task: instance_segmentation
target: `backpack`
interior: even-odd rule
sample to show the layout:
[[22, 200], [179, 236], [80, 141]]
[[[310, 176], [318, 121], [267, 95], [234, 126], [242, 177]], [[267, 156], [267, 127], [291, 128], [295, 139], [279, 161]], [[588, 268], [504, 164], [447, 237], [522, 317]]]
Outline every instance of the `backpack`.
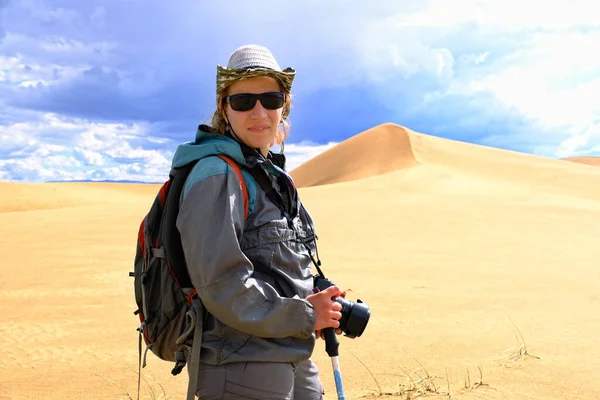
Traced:
[[[171, 171], [168, 180], [162, 185], [155, 198], [148, 213], [142, 220], [138, 230], [137, 245], [134, 261], [134, 271], [128, 274], [134, 278], [135, 300], [138, 308], [133, 314], [138, 316], [141, 324], [137, 329], [139, 333], [138, 348], [138, 400], [139, 398], [141, 368], [146, 367], [146, 355], [149, 350], [162, 360], [176, 363], [170, 373], [178, 376], [187, 362], [186, 352], [190, 354], [193, 362], [190, 366], [195, 372], [198, 364], [204, 313], [188, 272], [179, 232], [176, 226], [180, 197], [186, 179], [198, 160]], [[239, 178], [244, 198], [245, 220], [248, 216], [248, 193], [241, 170], [237, 163], [225, 155], [217, 155], [229, 164]], [[190, 375], [191, 397], [188, 391], [188, 398], [194, 399], [196, 375]], [[142, 360], [142, 339], [146, 346]], [[189, 337], [194, 332], [193, 340]]]

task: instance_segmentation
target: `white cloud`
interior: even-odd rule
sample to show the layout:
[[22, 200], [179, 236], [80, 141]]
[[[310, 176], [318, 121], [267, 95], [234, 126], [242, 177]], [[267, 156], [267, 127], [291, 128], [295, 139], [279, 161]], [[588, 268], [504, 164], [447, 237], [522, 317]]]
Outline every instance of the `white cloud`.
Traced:
[[81, 19], [81, 14], [77, 11], [72, 9], [60, 7], [52, 7], [39, 0], [20, 0], [21, 6], [29, 12], [34, 21], [41, 23], [51, 23], [72, 24]]
[[548, 125], [572, 124], [591, 121], [599, 113], [600, 95], [600, 76], [595, 74], [600, 64], [600, 53], [591, 51], [600, 41], [600, 31], [592, 33], [556, 33], [539, 35], [531, 45], [516, 51], [505, 57], [506, 61], [499, 68], [488, 71], [487, 75], [478, 81], [471, 82], [472, 91], [491, 90], [508, 105], [517, 107], [529, 117], [538, 119]]
[[163, 181], [168, 177], [172, 150], [153, 150], [131, 145], [130, 141], [139, 139], [144, 135], [146, 126], [142, 124], [104, 123], [96, 123], [80, 119], [65, 118], [52, 114], [44, 114], [36, 122], [22, 122], [0, 127], [0, 169], [3, 179], [36, 181], [86, 179], [119, 179]]
[[407, 80], [419, 73], [425, 73], [433, 80], [450, 80], [453, 75], [453, 55], [448, 49], [431, 47], [421, 42], [415, 33], [403, 35], [405, 40], [398, 41], [394, 40], [380, 40], [380, 38], [395, 37], [397, 32], [397, 27], [381, 25], [375, 20], [371, 27], [358, 40], [357, 44], [360, 56], [358, 62], [361, 67], [360, 76], [367, 76], [372, 83], [383, 85], [396, 77]]
[[35, 142], [31, 138], [27, 136], [26, 129], [25, 130], [26, 124], [21, 123], [17, 123], [7, 127], [0, 125], [0, 148], [2, 152], [12, 153], [16, 151], [20, 151], [29, 144], [34, 144]]
[[63, 156], [39, 157], [41, 156], [33, 155], [26, 158], [6, 160], [0, 160], [0, 169], [5, 177], [7, 176], [9, 180], [24, 181], [42, 181], [68, 179], [81, 179], [86, 175], [81, 171], [69, 169], [77, 165], [77, 161], [73, 159]]
[[473, 53], [462, 55], [459, 57], [458, 61], [465, 64], [475, 64], [475, 65], [483, 63], [487, 59], [490, 54], [489, 51], [484, 51], [486, 52]]
[[[126, 2], [108, 1], [95, 8], [67, 0], [58, 7], [47, 6], [38, 0], [12, 2], [7, 14], [7, 32], [0, 46], [0, 88], [3, 94], [25, 93], [18, 104], [24, 108], [34, 103], [26, 95], [54, 93], [50, 89], [72, 90], [77, 95], [53, 98], [36, 104], [41, 108], [60, 104], [61, 113], [76, 109], [83, 115], [103, 109], [89, 119], [75, 119], [48, 113], [24, 122], [11, 121], [0, 127], [0, 160], [4, 159], [0, 177], [12, 176], [5, 171], [28, 174], [33, 179], [56, 176], [111, 177], [165, 177], [172, 154], [168, 137], [149, 137], [150, 123], [91, 123], [91, 118], [118, 118], [118, 108], [134, 104], [128, 112], [140, 118], [158, 118], [147, 110], [165, 111], [165, 116], [178, 111], [169, 108], [178, 91], [189, 87], [188, 81], [206, 76], [213, 85], [213, 61], [225, 62], [231, 50], [242, 41], [261, 42], [270, 47], [283, 64], [298, 67], [298, 99], [306, 99], [313, 89], [326, 94], [328, 90], [356, 84], [382, 108], [397, 109], [397, 116], [406, 117], [412, 108], [434, 112], [418, 114], [416, 120], [430, 117], [429, 126], [454, 123], [450, 116], [466, 112], [456, 109], [483, 94], [502, 101], [503, 111], [488, 110], [483, 115], [467, 115], [470, 127], [483, 133], [511, 108], [524, 122], [505, 125], [520, 130], [482, 139], [490, 143], [527, 143], [519, 149], [560, 157], [600, 151], [600, 73], [600, 52], [596, 51], [600, 39], [595, 2], [559, 0], [546, 4], [513, 0], [458, 0], [449, 7], [446, 0], [371, 3], [347, 0], [311, 1], [310, 6], [266, 0], [262, 10], [249, 3], [233, 7], [234, 3], [225, 1], [208, 7], [161, 5], [157, 2], [135, 21], [130, 18], [143, 5]], [[241, 40], [235, 28], [208, 42], [197, 30], [197, 12], [202, 11], [209, 22], [230, 8], [231, 25], [249, 33]], [[289, 170], [336, 144], [285, 144]], [[244, 24], [259, 11], [264, 16], [265, 9], [281, 15], [268, 29], [247, 30]], [[111, 85], [115, 85], [85, 111], [79, 110], [81, 93], [99, 92]], [[198, 94], [178, 104], [188, 104], [197, 116], [212, 112], [201, 108], [198, 98], [214, 98]], [[172, 21], [142, 35], [134, 24], [146, 25], [155, 18]], [[335, 110], [311, 108], [307, 118], [326, 121]], [[166, 96], [155, 95], [158, 87], [171, 87], [173, 76], [184, 81]], [[547, 132], [526, 131], [529, 122]], [[350, 120], [359, 116], [342, 113], [335, 114]], [[288, 34], [274, 37], [271, 32], [285, 30]], [[454, 97], [468, 100], [453, 106]], [[45, 86], [44, 91], [35, 91], [36, 84]]]
[[[318, 155], [333, 147], [339, 143], [334, 142], [330, 142], [324, 145], [312, 143], [313, 142], [303, 141], [303, 142], [291, 144], [287, 144], [284, 146], [284, 150], [286, 157], [287, 170], [290, 171]], [[278, 151], [276, 146], [273, 151]]]
[[30, 65], [24, 63], [21, 56], [13, 56], [9, 57], [0, 55], [0, 82], [15, 85], [30, 86], [39, 83], [45, 83], [52, 75], [52, 70], [41, 71], [39, 66], [34, 64]]
[[[589, 133], [600, 116], [600, 52], [595, 50], [600, 42], [600, 31], [597, 20], [598, 5], [592, 1], [555, 1], [541, 6], [536, 3], [513, 0], [503, 1], [460, 0], [451, 7], [443, 0], [428, 1], [428, 7], [413, 13], [399, 12], [368, 22], [361, 38], [357, 43], [358, 52], [365, 55], [363, 66], [372, 82], [381, 85], [380, 92], [388, 98], [394, 98], [399, 90], [409, 90], [417, 104], [422, 100], [435, 102], [450, 94], [475, 98], [480, 92], [492, 93], [508, 107], [517, 111], [534, 125], [552, 133], [552, 137], [542, 137], [540, 132], [529, 131], [530, 142], [538, 141], [539, 145], [528, 149], [554, 156], [566, 156], [578, 154], [600, 145], [600, 137]], [[392, 77], [404, 79], [417, 74], [426, 74], [428, 82], [438, 81], [438, 87], [409, 86], [396, 78], [396, 84], [389, 84]], [[505, 132], [519, 141], [523, 132]], [[470, 47], [477, 50], [465, 53]]]
[[59, 82], [64, 83], [80, 75], [87, 67], [86, 65], [61, 65], [53, 63], [49, 63], [21, 55], [13, 56], [6, 56], [0, 55], [0, 83], [4, 83], [13, 86], [29, 87], [38, 85], [48, 86]]
[[[600, 143], [600, 136], [592, 136], [588, 133], [600, 116], [600, 54], [593, 50], [600, 41], [600, 31], [584, 33], [580, 32], [567, 33], [559, 31], [535, 35], [528, 45], [517, 49], [484, 71], [478, 80], [464, 80], [461, 84], [462, 93], [473, 95], [480, 91], [490, 91], [507, 105], [516, 109], [524, 116], [559, 136], [559, 143], [555, 146], [541, 146], [549, 156], [565, 157], [579, 154], [585, 147]], [[547, 139], [538, 136], [538, 141], [542, 143]], [[540, 134], [535, 132], [530, 132], [531, 137]]]
[[69, 157], [64, 155], [53, 155], [51, 156], [47, 156], [43, 157], [43, 163], [49, 167], [64, 168], [68, 168], [77, 167], [81, 166], [81, 163], [73, 157]]
[[573, 135], [568, 139], [562, 142], [555, 152], [557, 157], [567, 157], [575, 155], [584, 155], [595, 154], [600, 155], [600, 122], [596, 122], [593, 126], [588, 127], [584, 129], [579, 133]]
[[[77, 63], [83, 61], [105, 61], [112, 51], [118, 48], [117, 43], [105, 40], [97, 41], [91, 40], [87, 41], [77, 40], [51, 33], [39, 37], [29, 36], [27, 34], [15, 32], [8, 32], [4, 38], [2, 44], [2, 48], [8, 53], [15, 53], [22, 57], [26, 57], [35, 54], [36, 59], [42, 59], [48, 62], [50, 60], [58, 65], [63, 65], [67, 62], [73, 62]], [[25, 58], [26, 62], [31, 59]]]
[[475, 22], [481, 26], [492, 29], [501, 29], [506, 31], [524, 29], [550, 28], [555, 29], [570, 27], [574, 25], [597, 25], [597, 18], [594, 11], [598, 4], [593, 0], [558, 0], [542, 5], [534, 1], [512, 0], [458, 0], [453, 2], [450, 8], [446, 0], [431, 0], [427, 2], [427, 9], [413, 13], [397, 13], [391, 17], [398, 25], [407, 27], [432, 28], [454, 27], [460, 24]]
[[101, 153], [87, 150], [79, 147], [74, 147], [73, 151], [76, 157], [83, 161], [87, 165], [92, 165], [101, 166], [105, 164], [105, 161], [103, 156]]
[[[10, 153], [5, 153], [3, 160], [0, 150], [0, 179], [24, 181], [73, 180], [89, 179], [94, 180], [132, 180], [152, 182], [162, 182], [167, 179], [173, 153], [171, 149], [157, 150], [131, 146], [130, 141], [145, 136], [146, 125], [140, 124], [125, 124], [93, 123], [85, 120], [60, 117], [54, 114], [45, 114], [36, 122], [24, 122], [0, 127], [0, 144], [5, 152], [10, 148]], [[290, 170], [338, 144], [333, 142], [323, 145], [305, 141], [304, 142], [284, 145], [287, 159], [287, 168]], [[148, 143], [164, 143], [163, 138], [149, 137]], [[49, 143], [48, 140], [59, 140], [61, 144]], [[279, 151], [278, 145], [272, 151]]]
[[98, 151], [110, 151], [119, 152], [119, 147], [128, 146], [125, 137], [131, 138], [143, 135], [144, 125], [135, 123], [129, 125], [121, 123], [90, 123], [84, 120], [78, 120], [75, 122], [69, 122], [68, 125], [77, 127], [81, 132], [75, 139], [76, 144], [88, 149]]
[[30, 155], [38, 157], [47, 157], [54, 153], [64, 152], [69, 149], [61, 145], [57, 145], [41, 143], [34, 139], [29, 139], [26, 146], [24, 146], [20, 149], [9, 153], [10, 156], [21, 157]]
[[169, 165], [170, 161], [166, 159], [164, 154], [157, 150], [147, 150], [139, 148], [133, 150], [126, 141], [122, 146], [108, 150], [105, 153], [111, 157], [121, 159], [128, 159], [135, 160], [140, 159], [145, 161], [145, 163], [152, 165], [160, 165], [165, 166]]
[[149, 137], [146, 139], [150, 142], [158, 144], [164, 144], [168, 142], [168, 139], [164, 138], [161, 138]]

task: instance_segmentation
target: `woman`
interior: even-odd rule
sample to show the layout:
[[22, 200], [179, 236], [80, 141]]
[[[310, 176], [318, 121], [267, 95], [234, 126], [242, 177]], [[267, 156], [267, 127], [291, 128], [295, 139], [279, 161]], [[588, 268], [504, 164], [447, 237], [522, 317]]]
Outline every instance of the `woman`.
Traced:
[[[316, 252], [316, 238], [313, 221], [301, 202], [291, 179], [286, 173], [283, 154], [273, 154], [269, 149], [276, 143], [282, 145], [289, 132], [288, 117], [291, 106], [290, 94], [295, 72], [291, 67], [282, 71], [270, 51], [262, 46], [248, 45], [239, 48], [232, 53], [226, 68], [217, 65], [217, 108], [210, 126], [200, 125], [194, 142], [179, 145], [173, 160], [173, 168], [200, 159], [190, 174], [182, 192], [180, 213], [177, 222], [191, 279], [208, 313], [204, 325], [196, 395], [201, 399], [288, 399], [303, 400], [322, 399], [323, 391], [316, 366], [310, 359], [317, 338], [323, 328], [335, 328], [340, 335], [341, 305], [331, 299], [345, 294], [335, 285], [321, 292], [314, 290], [311, 266]], [[225, 154], [241, 166], [249, 197], [248, 218], [245, 220], [244, 195], [237, 175], [227, 163], [214, 155]]]

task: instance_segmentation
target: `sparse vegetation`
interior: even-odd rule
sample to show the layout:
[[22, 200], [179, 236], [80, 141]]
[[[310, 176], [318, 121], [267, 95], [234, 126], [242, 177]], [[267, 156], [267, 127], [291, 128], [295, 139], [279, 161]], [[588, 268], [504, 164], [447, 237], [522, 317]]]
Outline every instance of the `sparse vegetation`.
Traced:
[[[139, 397], [140, 399], [161, 400], [165, 400], [169, 399], [163, 386], [156, 378], [152, 377], [155, 382], [154, 386], [150, 384], [144, 375], [141, 375], [141, 379], [143, 380], [147, 387], [148, 391], [147, 395], [143, 395], [140, 389]], [[100, 375], [94, 374], [94, 375], [107, 381], [119, 387], [122, 392], [120, 394], [119, 400], [134, 400], [134, 398], [124, 386], [118, 382], [114, 380]], [[157, 385], [161, 392], [157, 398], [157, 393], [156, 387]], [[136, 376], [137, 376], [137, 371], [134, 371]]]
[[469, 370], [467, 367], [466, 372], [466, 378], [464, 388], [473, 391], [477, 388], [481, 386], [489, 386], [488, 384], [484, 383], [483, 382], [483, 375], [482, 368], [481, 366], [477, 366], [479, 373], [479, 380], [475, 383], [472, 385], [471, 383]]
[[[410, 373], [406, 371], [403, 367], [398, 367], [403, 371], [406, 381], [397, 383], [397, 390], [389, 391], [383, 391], [377, 379], [368, 367], [354, 354], [350, 352], [367, 370], [373, 378], [378, 388], [377, 393], [374, 397], [391, 396], [406, 400], [414, 399], [419, 397], [432, 396], [442, 396], [451, 399], [449, 379], [447, 369], [446, 370], [446, 380], [448, 392], [440, 392], [438, 387], [435, 382], [438, 379], [444, 379], [441, 377], [431, 376], [426, 368], [415, 358], [411, 356], [419, 365], [420, 368], [416, 368]], [[368, 396], [370, 399], [374, 396]], [[401, 375], [391, 374], [397, 376]]]
[[114, 380], [107, 377], [96, 374], [94, 374], [94, 375], [111, 383], [119, 387], [122, 391], [121, 396], [123, 396], [118, 399], [120, 400], [133, 400], [133, 399], [130, 394], [124, 386], [118, 382]]
[[[364, 366], [374, 380], [377, 390], [373, 390], [376, 394], [361, 396], [363, 398], [376, 398], [386, 396], [396, 397], [402, 400], [409, 400], [421, 397], [443, 397], [451, 400], [452, 396], [450, 392], [450, 381], [447, 368], [445, 366], [445, 377], [433, 376], [423, 364], [413, 356], [407, 353], [419, 366], [410, 371], [399, 365], [399, 368], [405, 375], [387, 374], [404, 378], [403, 382], [398, 382], [393, 390], [383, 390], [378, 380], [368, 366], [353, 353], [349, 350], [350, 354]], [[512, 351], [509, 357], [509, 361], [515, 361], [523, 357], [540, 358], [529, 353], [526, 342], [520, 330], [511, 320], [518, 346], [507, 349], [505, 352]], [[153, 377], [154, 384], [151, 384], [142, 374], [141, 378], [147, 387], [147, 394], [140, 393], [140, 398], [154, 400], [165, 400], [169, 399], [162, 384]], [[473, 391], [481, 387], [490, 385], [483, 382], [483, 369], [481, 365], [477, 365], [479, 379], [472, 383], [470, 370], [467, 366], [463, 389]], [[113, 384], [121, 390], [119, 400], [134, 400], [134, 398], [123, 385], [112, 379], [94, 374], [97, 376]], [[446, 391], [441, 390], [442, 384], [436, 382], [445, 379]], [[134, 372], [137, 377], [137, 371]]]
[[529, 357], [539, 359], [539, 357], [531, 354], [528, 351], [527, 345], [523, 336], [521, 332], [514, 322], [513, 322], [511, 318], [511, 323], [515, 331], [514, 332], [518, 347], [512, 347], [508, 349], [504, 350], [505, 353], [510, 351], [511, 352], [508, 357], [509, 361], [515, 361], [523, 357]]

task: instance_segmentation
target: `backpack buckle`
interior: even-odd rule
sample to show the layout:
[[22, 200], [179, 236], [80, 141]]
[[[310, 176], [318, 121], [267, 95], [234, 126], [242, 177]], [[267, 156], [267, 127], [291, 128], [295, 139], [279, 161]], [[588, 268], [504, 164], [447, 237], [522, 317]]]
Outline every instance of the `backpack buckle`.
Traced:
[[175, 354], [175, 365], [171, 372], [174, 376], [178, 375], [186, 364], [186, 361], [185, 356], [183, 351], [176, 351]]

